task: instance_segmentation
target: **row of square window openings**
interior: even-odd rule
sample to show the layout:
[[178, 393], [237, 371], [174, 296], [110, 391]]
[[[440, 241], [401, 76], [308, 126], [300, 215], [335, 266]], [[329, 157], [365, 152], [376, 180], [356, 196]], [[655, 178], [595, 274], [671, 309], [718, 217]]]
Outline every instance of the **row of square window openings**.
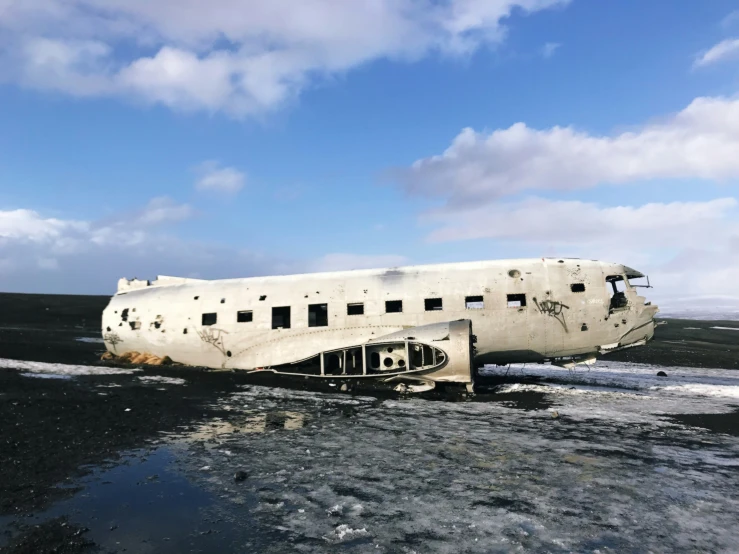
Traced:
[[[309, 327], [317, 327], [328, 326], [328, 311], [327, 304], [310, 304], [308, 307]], [[272, 329], [290, 328], [290, 318], [291, 308], [287, 307], [272, 307]], [[526, 307], [526, 294], [507, 294], [507, 306], [513, 308]], [[465, 309], [484, 309], [484, 296], [467, 296], [465, 300]], [[443, 298], [430, 298], [424, 300], [425, 311], [439, 311], [443, 309]], [[400, 313], [404, 310], [402, 300], [385, 301], [385, 313]], [[348, 303], [347, 308], [347, 315], [364, 315], [364, 303]], [[237, 323], [253, 322], [253, 312], [249, 310], [237, 311]], [[202, 325], [209, 326], [217, 323], [217, 313], [202, 313]], [[576, 291], [573, 284], [573, 292], [584, 292], [584, 285]]]

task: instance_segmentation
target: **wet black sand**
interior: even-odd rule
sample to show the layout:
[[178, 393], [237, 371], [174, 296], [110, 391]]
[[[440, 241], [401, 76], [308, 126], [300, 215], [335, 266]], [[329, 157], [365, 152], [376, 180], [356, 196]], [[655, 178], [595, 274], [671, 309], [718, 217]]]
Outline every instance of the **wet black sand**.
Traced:
[[659, 320], [665, 324], [657, 327], [654, 340], [643, 347], [637, 347], [610, 354], [602, 358], [608, 360], [652, 364], [657, 365], [708, 368], [739, 369], [739, 331], [717, 329], [713, 327], [728, 327], [734, 329], [739, 329], [739, 321], [713, 321], [670, 319]]
[[[224, 415], [212, 401], [236, 390], [239, 385], [255, 381], [237, 373], [207, 371], [185, 368], [162, 368], [145, 373], [187, 378], [188, 386], [180, 388], [151, 386], [132, 379], [130, 375], [83, 377], [68, 380], [27, 378], [14, 371], [0, 371], [0, 523], [5, 522], [6, 537], [0, 536], [0, 552], [72, 552], [95, 551], [97, 547], [86, 537], [85, 529], [70, 523], [63, 515], [41, 523], [34, 519], [37, 514], [80, 491], [79, 478], [101, 467], [115, 467], [122, 453], [153, 446], [163, 434], [195, 428], [198, 424]], [[82, 365], [96, 364], [103, 347], [100, 343], [77, 341], [79, 337], [99, 338], [99, 319], [109, 297], [0, 294], [0, 358]], [[739, 369], [739, 332], [710, 329], [716, 326], [738, 328], [739, 322], [670, 320], [658, 328], [655, 340], [647, 346], [609, 355], [608, 359], [671, 366]], [[714, 414], [679, 415], [683, 423], [719, 432], [736, 433], [739, 410], [729, 418]], [[523, 410], [547, 407], [535, 393], [507, 395], [504, 400]], [[118, 385], [108, 388], [91, 385], [96, 384]], [[492, 394], [484, 400], [498, 400]]]

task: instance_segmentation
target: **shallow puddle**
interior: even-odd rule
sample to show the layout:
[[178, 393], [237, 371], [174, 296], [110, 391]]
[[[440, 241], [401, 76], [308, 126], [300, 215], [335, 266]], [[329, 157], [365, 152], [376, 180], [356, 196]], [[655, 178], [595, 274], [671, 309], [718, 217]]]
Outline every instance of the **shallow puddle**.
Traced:
[[[84, 537], [108, 552], [155, 552], [168, 553], [191, 552], [237, 552], [247, 548], [256, 548], [261, 540], [273, 541], [274, 537], [256, 537], [256, 528], [250, 519], [249, 512], [257, 502], [247, 494], [242, 496], [243, 509], [229, 515], [215, 508], [220, 500], [217, 495], [185, 477], [176, 469], [174, 452], [164, 446], [150, 451], [138, 451], [129, 453], [123, 462], [110, 469], [97, 471], [73, 485], [84, 488], [69, 500], [63, 501], [23, 522], [26, 526], [35, 525], [64, 516], [70, 525], [85, 529]], [[6, 517], [5, 528], [14, 529]]]

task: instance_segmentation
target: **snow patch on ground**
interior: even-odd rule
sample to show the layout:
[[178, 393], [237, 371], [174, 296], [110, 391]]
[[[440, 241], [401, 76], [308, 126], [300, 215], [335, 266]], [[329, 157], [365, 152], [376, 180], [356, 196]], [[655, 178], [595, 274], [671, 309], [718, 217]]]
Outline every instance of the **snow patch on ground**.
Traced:
[[[536, 377], [547, 383], [575, 386], [577, 390], [584, 385], [615, 392], [637, 391], [654, 395], [660, 393], [713, 396], [723, 396], [735, 399], [739, 393], [739, 372], [733, 370], [675, 367], [668, 367], [622, 362], [599, 362], [590, 366], [579, 365], [572, 370], [547, 364], [513, 364], [509, 367], [486, 366], [480, 370], [480, 375], [491, 376]], [[659, 376], [657, 372], [664, 372], [667, 376]]]
[[716, 397], [726, 397], [739, 399], [739, 386], [710, 385], [697, 383], [688, 383], [679, 385], [659, 387], [654, 388], [664, 392], [672, 392], [684, 395], [698, 395]]
[[136, 369], [116, 368], [95, 366], [71, 365], [56, 363], [36, 362], [24, 361], [0, 358], [0, 369], [14, 369], [23, 371], [29, 373], [63, 375], [70, 376], [93, 375], [109, 375], [130, 374], [142, 370]]
[[[541, 380], [535, 384], [507, 384], [500, 387], [496, 392], [507, 393], [527, 391], [547, 394], [552, 401], [565, 406], [559, 413], [580, 420], [595, 418], [613, 422], [636, 423], [655, 416], [665, 424], [671, 424], [661, 418], [661, 414], [678, 413], [725, 413], [733, 410], [739, 398], [739, 372], [733, 370], [666, 367], [620, 362], [598, 362], [591, 366], [578, 366], [572, 370], [544, 364], [512, 365], [510, 369], [506, 367], [486, 366], [480, 373], [489, 377], [505, 375], [526, 379], [537, 378]], [[660, 371], [666, 373], [667, 377], [656, 375]]]
[[181, 378], [177, 378], [162, 376], [156, 376], [149, 375], [145, 376], [140, 376], [136, 378], [142, 382], [149, 383], [160, 383], [178, 385], [182, 385], [186, 384], [186, 380]]
[[71, 379], [70, 375], [45, 374], [45, 373], [22, 373], [21, 375], [25, 377], [37, 378], [50, 379]]
[[732, 327], [714, 326], [713, 325], [712, 329], [725, 330], [739, 331], [739, 328]]
[[325, 537], [327, 542], [337, 543], [351, 540], [369, 535], [368, 531], [364, 528], [358, 529], [353, 529], [348, 525], [342, 524], [337, 526], [331, 534]]
[[268, 387], [256, 385], [241, 385], [243, 392], [236, 393], [233, 397], [239, 399], [243, 402], [252, 399], [267, 400], [282, 400], [287, 399], [323, 403], [327, 401], [334, 403], [349, 405], [355, 405], [375, 401], [375, 397], [363, 396], [351, 396], [341, 393], [326, 393], [319, 395], [312, 391], [304, 391], [274, 387]]

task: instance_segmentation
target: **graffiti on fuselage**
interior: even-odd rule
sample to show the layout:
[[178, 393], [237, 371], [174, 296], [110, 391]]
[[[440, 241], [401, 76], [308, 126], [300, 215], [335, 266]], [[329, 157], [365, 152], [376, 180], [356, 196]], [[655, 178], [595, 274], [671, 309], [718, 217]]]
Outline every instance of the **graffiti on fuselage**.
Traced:
[[540, 302], [534, 297], [533, 300], [539, 311], [543, 314], [555, 318], [563, 327], [566, 333], [569, 333], [565, 316], [566, 312], [564, 311], [570, 309], [570, 307], [556, 300], [544, 300]]
[[200, 338], [204, 343], [212, 345], [222, 353], [224, 357], [222, 363], [222, 367], [225, 367], [226, 359], [232, 354], [225, 349], [223, 334], [228, 334], [228, 332], [218, 328], [205, 327], [202, 331], [196, 330], [196, 331]]

